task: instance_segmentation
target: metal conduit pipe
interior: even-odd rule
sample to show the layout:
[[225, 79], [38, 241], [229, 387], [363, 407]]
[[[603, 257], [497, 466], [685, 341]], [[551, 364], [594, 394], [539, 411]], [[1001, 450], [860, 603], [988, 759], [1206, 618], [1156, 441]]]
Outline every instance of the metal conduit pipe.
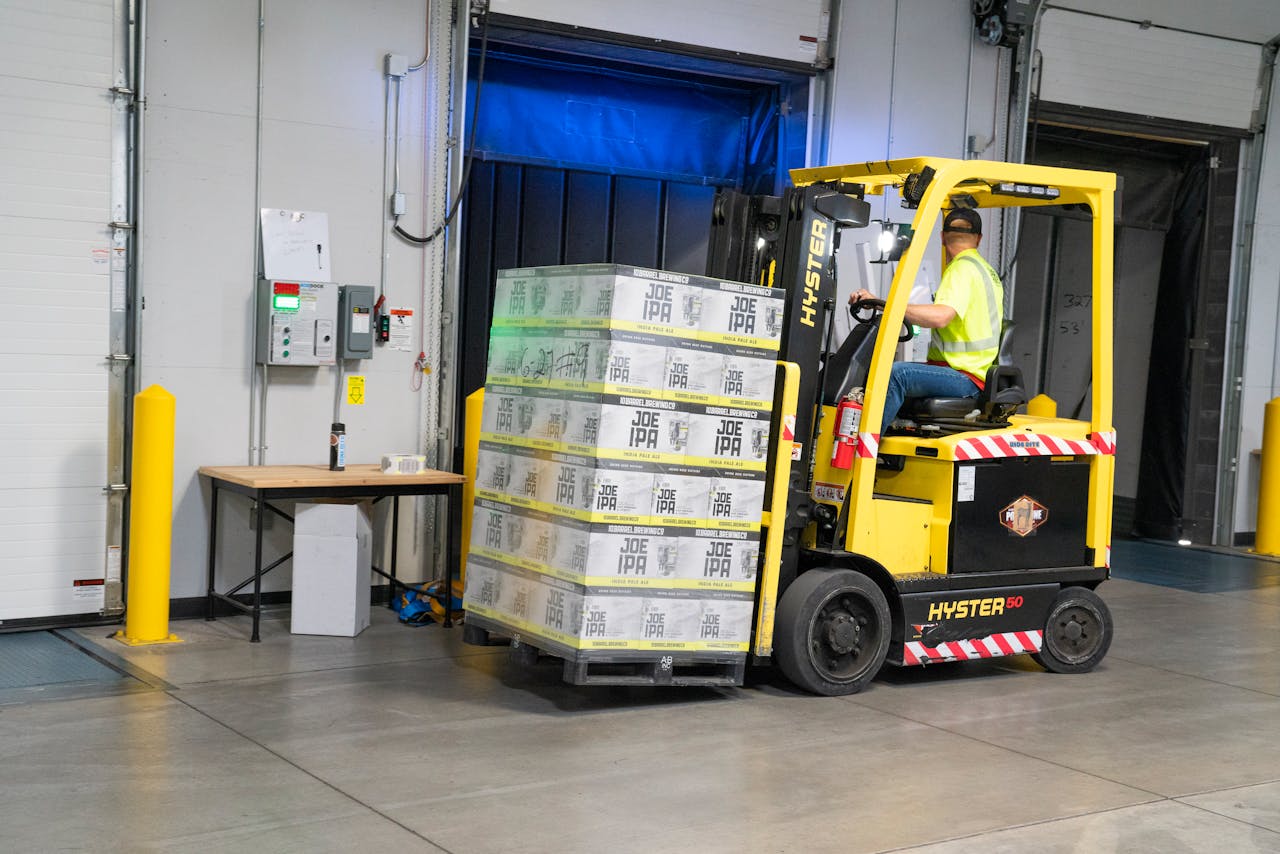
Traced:
[[[397, 198], [400, 191], [400, 135], [399, 128], [401, 96], [403, 77], [394, 75], [394, 131], [391, 116], [392, 90], [392, 75], [384, 72], [384, 146], [382, 196], [381, 254], [379, 298], [385, 298], [388, 258], [387, 248], [388, 234], [395, 220], [391, 210], [392, 199]], [[418, 63], [408, 66], [408, 72], [421, 71], [432, 56], [431, 48], [432, 30], [431, 26], [432, 0], [424, 0], [424, 51], [422, 59]], [[394, 182], [388, 193], [387, 179], [388, 172], [392, 170], [388, 163], [393, 163]], [[392, 153], [388, 154], [388, 138]]]
[[966, 76], [964, 110], [961, 132], [961, 150], [963, 159], [971, 159], [971, 147], [969, 143], [969, 128], [971, 93], [972, 67], [976, 38], [971, 31], [969, 41], [969, 45], [966, 69]]
[[[254, 245], [251, 280], [253, 289], [257, 287], [257, 280], [262, 274], [258, 266], [262, 251], [260, 219], [262, 164], [261, 148], [263, 125], [263, 80], [265, 13], [265, 0], [259, 0], [258, 4], [255, 130], [254, 156], [255, 160], [253, 225]], [[248, 465], [263, 465], [265, 461], [265, 425], [267, 372], [266, 365], [262, 366], [260, 391], [256, 346], [256, 330], [258, 325], [257, 302], [256, 297], [250, 301], [252, 306], [251, 329], [255, 333], [250, 335], [249, 357], [251, 380], [249, 420]]]
[[[123, 285], [127, 299], [132, 299], [132, 305], [119, 321], [111, 322], [112, 352], [126, 357], [118, 389], [120, 413], [111, 419], [109, 429], [114, 433], [108, 462], [107, 547], [119, 544], [122, 574], [112, 581], [109, 568], [104, 594], [104, 613], [117, 614], [123, 609], [122, 582], [127, 582], [127, 564], [130, 551], [129, 530], [133, 509], [130, 495], [134, 422], [133, 396], [140, 384], [141, 364], [141, 205], [143, 185], [143, 147], [145, 91], [144, 75], [146, 6], [144, 0], [121, 0], [115, 9], [123, 18], [125, 48], [129, 53], [122, 65], [124, 79], [120, 81], [132, 94], [132, 103], [125, 123], [124, 208], [119, 219], [132, 225], [125, 238], [125, 277]], [[117, 485], [124, 487], [119, 492], [113, 488]]]
[[[457, 410], [456, 367], [458, 359], [458, 321], [461, 293], [460, 270], [462, 216], [465, 212], [465, 200], [454, 200], [459, 206], [458, 216], [446, 235], [444, 274], [441, 288], [442, 314], [451, 321], [442, 325], [441, 336], [439, 391], [439, 413], [440, 425], [438, 459], [442, 466], [452, 461], [453, 426]], [[451, 138], [460, 141], [451, 150], [448, 168], [449, 181], [463, 174], [464, 146], [460, 143], [466, 136], [466, 102], [471, 18], [468, 0], [460, 0], [454, 46], [455, 60], [452, 71], [455, 107], [452, 112]], [[466, 185], [458, 183], [459, 195], [466, 192]]]
[[[396, 196], [400, 191], [400, 138], [399, 127], [402, 77], [396, 76], [395, 81], [395, 129], [393, 137], [394, 185], [392, 192]], [[419, 62], [408, 67], [409, 73], [423, 69], [432, 56], [431, 46], [432, 32], [431, 24], [432, 10], [432, 0], [425, 0], [424, 49], [423, 57]], [[385, 191], [385, 161], [384, 163], [384, 193]], [[385, 248], [385, 227], [383, 242]]]
[[[141, 292], [142, 282], [142, 256], [139, 244], [143, 214], [144, 146], [146, 92], [145, 69], [147, 8], [145, 0], [136, 0], [137, 30], [136, 35], [137, 43], [134, 74], [135, 93], [133, 111], [134, 160], [132, 170], [132, 233], [129, 241], [132, 257], [132, 281], [128, 283], [134, 295], [134, 338], [129, 352], [133, 355], [133, 388], [126, 387], [127, 400], [131, 400], [134, 389], [141, 387], [142, 381], [140, 359], [143, 321]], [[126, 405], [127, 412], [132, 407]]]
[[[1032, 68], [1034, 58], [1038, 51], [1039, 26], [1045, 7], [1045, 0], [1032, 0], [1028, 18], [1029, 22], [1016, 49], [1015, 67], [1017, 74], [1017, 84], [1014, 96], [1015, 108], [1011, 115], [1011, 126], [1007, 132], [1006, 159], [1011, 162], [1025, 163], [1026, 146], [1032, 87]], [[1016, 287], [1016, 263], [1018, 245], [1021, 235], [1022, 223], [1021, 208], [1009, 209], [1007, 227], [1002, 223], [1001, 232], [1003, 240], [1002, 257], [1007, 258], [1008, 272], [1004, 285], [1007, 304], [1012, 306]]]
[[[388, 137], [390, 130], [390, 77], [384, 72], [384, 136], [381, 193], [379, 200], [381, 215], [378, 303], [385, 299], [388, 271], [388, 233], [390, 229], [390, 207], [387, 182], [389, 163]], [[378, 322], [375, 310], [374, 323]], [[379, 310], [386, 311], [381, 306]]]
[[424, 49], [424, 53], [422, 59], [416, 64], [409, 66], [409, 71], [416, 71], [424, 68], [431, 57], [431, 40], [432, 36], [431, 25], [431, 18], [432, 4], [431, 0], [425, 0]]

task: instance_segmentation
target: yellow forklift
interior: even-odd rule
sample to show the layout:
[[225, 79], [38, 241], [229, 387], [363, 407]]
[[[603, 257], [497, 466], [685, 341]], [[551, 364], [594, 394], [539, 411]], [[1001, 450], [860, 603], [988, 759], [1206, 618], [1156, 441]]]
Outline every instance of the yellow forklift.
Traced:
[[[780, 197], [754, 197], [723, 191], [717, 196], [707, 274], [784, 288], [789, 302], [781, 345], [780, 396], [765, 537], [751, 652], [756, 662], [771, 660], [798, 686], [823, 695], [851, 694], [862, 689], [886, 663], [904, 666], [1028, 653], [1046, 669], [1064, 674], [1089, 671], [1106, 655], [1112, 636], [1112, 616], [1095, 590], [1109, 575], [1115, 436], [1112, 424], [1112, 299], [1114, 174], [984, 161], [914, 158], [792, 171], [793, 186]], [[841, 228], [868, 225], [871, 198], [893, 187], [915, 214], [909, 233], [927, 237], [950, 209], [1065, 205], [1092, 216], [1092, 407], [1088, 421], [1017, 414], [1026, 397], [1017, 367], [993, 364], [978, 398], [907, 400], [887, 435], [878, 435], [890, 370], [900, 343], [912, 335], [903, 317], [928, 241], [915, 239], [901, 254], [886, 299], [853, 306], [856, 328], [831, 354], [836, 311], [834, 261]]]
[[[796, 170], [783, 196], [754, 196], [722, 190], [715, 199], [707, 276], [783, 289], [785, 301], [768, 469], [749, 661], [776, 665], [798, 687], [824, 695], [852, 694], [864, 688], [887, 661], [898, 667], [1030, 653], [1046, 669], [1066, 674], [1090, 670], [1106, 655], [1112, 636], [1112, 616], [1094, 589], [1108, 577], [1115, 438], [1112, 422], [1112, 271], [1114, 174], [983, 161], [915, 158]], [[904, 324], [905, 308], [929, 241], [906, 236], [931, 234], [946, 209], [1065, 205], [1092, 217], [1092, 407], [1088, 421], [1018, 414], [1026, 397], [1016, 366], [992, 365], [983, 392], [975, 398], [907, 400], [887, 435], [877, 434], [892, 364], [901, 342], [914, 332]], [[910, 229], [900, 232], [900, 256], [886, 299], [856, 305], [854, 331], [835, 348], [836, 293], [835, 260], [841, 229], [870, 224], [870, 201], [892, 187], [915, 214]], [[473, 479], [480, 427], [468, 418], [468, 470]], [[536, 637], [512, 645], [527, 661], [537, 658]], [[463, 639], [487, 644], [488, 633], [478, 618]], [[672, 679], [668, 655], [662, 684], [727, 684]], [[741, 684], [743, 669], [739, 666], [728, 684]], [[478, 409], [481, 391], [468, 404]]]

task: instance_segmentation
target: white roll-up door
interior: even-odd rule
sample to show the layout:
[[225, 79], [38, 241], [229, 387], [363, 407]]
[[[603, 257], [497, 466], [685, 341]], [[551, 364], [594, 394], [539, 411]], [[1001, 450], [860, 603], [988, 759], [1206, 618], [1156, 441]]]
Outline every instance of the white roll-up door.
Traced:
[[[123, 261], [109, 224], [113, 218], [113, 153], [114, 127], [120, 127], [113, 79], [117, 69], [117, 8], [112, 0], [0, 0], [0, 365], [0, 628], [69, 615], [103, 613], [109, 573], [118, 579], [118, 550], [108, 549], [109, 405], [111, 394], [112, 267]], [[123, 318], [123, 291], [117, 292], [118, 324]]]
[[826, 41], [828, 22], [821, 0], [741, 0], [650, 0], [644, 3], [600, 2], [596, 0], [491, 0], [490, 11], [496, 14], [512, 16], [741, 54], [743, 59], [766, 57], [806, 64], [815, 62], [819, 41]]
[[1050, 9], [1042, 16], [1037, 45], [1041, 55], [1040, 97], [1043, 101], [1236, 129], [1249, 129], [1256, 104], [1263, 49], [1260, 45], [1135, 23], [1059, 9]]

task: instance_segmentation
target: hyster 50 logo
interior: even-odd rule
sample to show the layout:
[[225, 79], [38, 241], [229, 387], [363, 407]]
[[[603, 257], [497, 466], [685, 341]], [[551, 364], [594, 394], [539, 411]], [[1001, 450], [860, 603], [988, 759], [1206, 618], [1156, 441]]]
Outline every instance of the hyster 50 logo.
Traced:
[[1016, 609], [1022, 607], [1024, 601], [1022, 596], [1013, 596], [1009, 597], [993, 597], [930, 603], [928, 621], [982, 617], [989, 617], [1003, 614], [1006, 609]]

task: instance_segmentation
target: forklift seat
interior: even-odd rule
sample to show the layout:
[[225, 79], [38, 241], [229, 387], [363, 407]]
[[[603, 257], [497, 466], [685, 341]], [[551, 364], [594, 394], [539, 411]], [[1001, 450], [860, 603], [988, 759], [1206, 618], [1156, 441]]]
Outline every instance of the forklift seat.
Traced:
[[919, 398], [906, 400], [902, 411], [904, 416], [922, 425], [935, 425], [945, 432], [957, 432], [968, 430], [989, 429], [1007, 426], [1009, 416], [1026, 401], [1020, 369], [1011, 365], [994, 364], [987, 370], [985, 388], [974, 397], [955, 398], [950, 397]]

